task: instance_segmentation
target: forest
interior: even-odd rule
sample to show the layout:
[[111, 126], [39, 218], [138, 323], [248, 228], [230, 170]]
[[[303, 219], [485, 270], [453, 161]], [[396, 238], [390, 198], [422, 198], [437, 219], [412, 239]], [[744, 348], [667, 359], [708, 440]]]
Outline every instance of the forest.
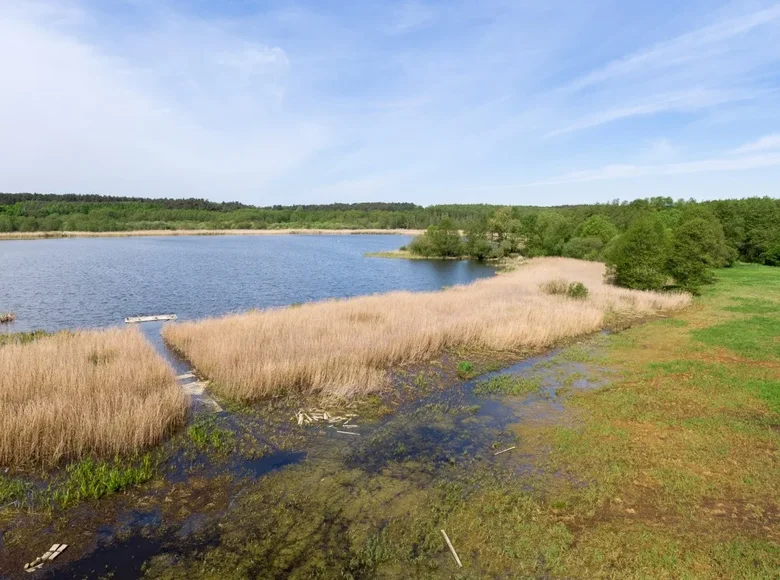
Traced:
[[507, 255], [519, 251], [532, 256], [564, 256], [607, 261], [636, 252], [651, 241], [655, 257], [662, 255], [667, 268], [673, 268], [674, 254], [698, 254], [710, 265], [724, 265], [738, 260], [776, 266], [780, 265], [780, 199], [765, 197], [709, 201], [677, 200], [667, 197], [552, 207], [487, 205], [483, 204], [422, 206], [411, 203], [368, 203], [256, 207], [236, 202], [213, 202], [202, 199], [154, 199], [70, 194], [0, 193], [0, 232], [71, 231], [103, 232], [171, 229], [175, 230], [319, 228], [323, 229], [402, 228], [431, 230], [411, 246], [411, 251], [428, 256], [466, 255], [478, 259]]

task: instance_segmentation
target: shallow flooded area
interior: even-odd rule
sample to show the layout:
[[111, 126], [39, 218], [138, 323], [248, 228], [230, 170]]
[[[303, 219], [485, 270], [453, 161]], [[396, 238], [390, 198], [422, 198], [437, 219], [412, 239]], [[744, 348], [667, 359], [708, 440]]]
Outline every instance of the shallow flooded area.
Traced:
[[[565, 412], [565, 398], [570, 392], [596, 387], [608, 380], [608, 372], [595, 363], [603, 336], [593, 336], [577, 346], [527, 358], [507, 367], [508, 360], [490, 359], [471, 353], [467, 377], [462, 371], [466, 353], [448, 353], [440, 361], [397, 369], [390, 392], [342, 407], [318, 404], [329, 417], [351, 416], [343, 422], [316, 421], [299, 425], [298, 413], [308, 405], [282, 399], [250, 408], [227, 404], [222, 412], [198, 411], [183, 434], [166, 444], [156, 459], [157, 476], [148, 483], [126, 493], [86, 502], [61, 512], [20, 514], [4, 526], [1, 573], [21, 577], [23, 563], [52, 543], [69, 543], [68, 551], [39, 574], [43, 577], [80, 578], [194, 577], [202, 564], [205, 577], [218, 571], [237, 576], [274, 577], [372, 577], [390, 561], [420, 569], [419, 573], [451, 578], [456, 569], [437, 528], [444, 513], [464, 507], [474, 493], [505, 490], [527, 494], [536, 487], [545, 451], [524, 441], [524, 425], [575, 420]], [[452, 539], [460, 541], [461, 558], [468, 558], [468, 545], [458, 529], [451, 529]], [[179, 373], [186, 371], [187, 363], [168, 352], [164, 353]], [[395, 541], [387, 535], [397, 533], [404, 537]]]

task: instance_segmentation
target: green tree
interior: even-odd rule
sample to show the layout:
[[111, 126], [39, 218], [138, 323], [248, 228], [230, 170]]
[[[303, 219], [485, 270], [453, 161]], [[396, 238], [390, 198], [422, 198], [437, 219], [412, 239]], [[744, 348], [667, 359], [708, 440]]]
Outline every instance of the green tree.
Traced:
[[605, 216], [597, 214], [590, 217], [584, 222], [580, 226], [577, 230], [577, 236], [581, 238], [597, 238], [601, 240], [602, 245], [606, 244], [619, 233], [616, 226]]
[[557, 211], [544, 211], [539, 214], [536, 220], [534, 231], [528, 236], [527, 249], [526, 253], [530, 256], [562, 256], [564, 246], [571, 236], [573, 228], [570, 220]]
[[459, 231], [455, 228], [452, 222], [449, 218], [445, 218], [436, 226], [429, 226], [426, 232], [412, 241], [409, 247], [410, 251], [415, 254], [427, 257], [459, 257], [463, 255], [464, 250]]
[[713, 268], [723, 266], [728, 256], [728, 250], [722, 228], [718, 222], [704, 217], [693, 217], [682, 222], [673, 233], [667, 265], [668, 271], [679, 286], [695, 294], [699, 294], [702, 285], [714, 282]]
[[666, 230], [657, 215], [651, 213], [641, 217], [633, 222], [625, 233], [617, 241], [607, 257], [608, 272], [615, 284], [628, 288], [646, 290], [657, 290], [663, 287], [667, 279], [666, 266], [668, 251], [668, 240]]
[[597, 237], [574, 237], [564, 244], [562, 251], [563, 256], [594, 261], [599, 259], [601, 252], [605, 245], [601, 238]]
[[488, 226], [487, 222], [483, 220], [477, 220], [469, 223], [466, 229], [465, 234], [464, 252], [473, 259], [479, 260], [483, 260], [492, 255], [494, 250], [493, 246], [487, 238]]

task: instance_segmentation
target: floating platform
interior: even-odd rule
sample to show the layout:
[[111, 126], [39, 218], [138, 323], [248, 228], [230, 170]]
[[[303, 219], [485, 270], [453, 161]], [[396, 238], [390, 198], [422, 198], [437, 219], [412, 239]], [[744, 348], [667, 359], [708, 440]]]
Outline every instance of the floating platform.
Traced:
[[123, 320], [128, 324], [149, 322], [160, 321], [169, 321], [176, 320], [177, 316], [174, 314], [168, 314], [164, 315], [143, 316], [133, 317], [127, 317]]

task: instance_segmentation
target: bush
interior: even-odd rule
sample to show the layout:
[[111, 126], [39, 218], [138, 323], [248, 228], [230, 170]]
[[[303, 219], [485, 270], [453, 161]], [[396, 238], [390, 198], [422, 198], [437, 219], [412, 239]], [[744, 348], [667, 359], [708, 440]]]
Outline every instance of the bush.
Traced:
[[434, 255], [434, 249], [429, 237], [425, 234], [416, 237], [409, 243], [408, 249], [412, 254], [425, 257], [429, 257]]
[[579, 299], [584, 299], [588, 297], [589, 292], [586, 286], [580, 282], [574, 282], [569, 285], [566, 293], [570, 298]]
[[589, 292], [586, 286], [580, 282], [569, 282], [563, 279], [553, 279], [545, 282], [540, 285], [541, 290], [547, 294], [556, 295], [564, 295], [576, 299], [583, 299], [587, 297]]
[[567, 280], [561, 279], [553, 279], [545, 282], [540, 285], [540, 289], [544, 292], [548, 294], [555, 295], [565, 295], [567, 292], [569, 284]]
[[462, 361], [458, 363], [457, 373], [460, 378], [467, 378], [472, 373], [473, 369], [473, 365], [468, 361]]

